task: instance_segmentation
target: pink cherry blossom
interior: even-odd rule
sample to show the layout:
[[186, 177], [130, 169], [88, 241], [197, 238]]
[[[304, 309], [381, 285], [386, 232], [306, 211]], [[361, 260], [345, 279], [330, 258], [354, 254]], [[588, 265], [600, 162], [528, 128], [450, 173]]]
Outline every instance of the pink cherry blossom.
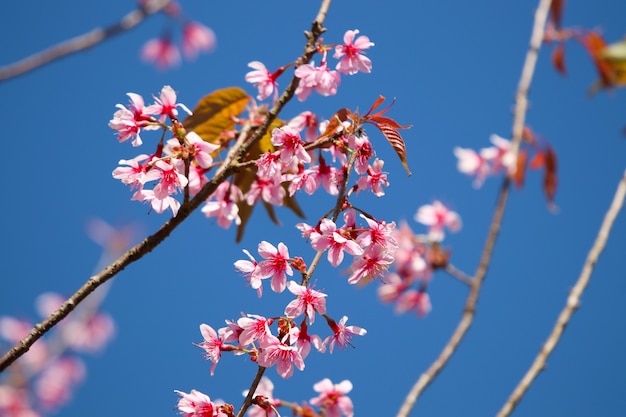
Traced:
[[61, 329], [64, 341], [71, 348], [79, 352], [87, 352], [94, 353], [102, 350], [112, 338], [115, 332], [115, 324], [111, 316], [103, 313], [97, 313], [88, 318], [70, 318]]
[[462, 173], [475, 177], [473, 184], [474, 188], [479, 188], [483, 183], [485, 178], [490, 172], [490, 168], [488, 165], [486, 160], [478, 153], [471, 149], [467, 149], [459, 147], [454, 147], [454, 155], [458, 158], [457, 169]]
[[277, 337], [270, 335], [261, 343], [262, 350], [258, 357], [257, 361], [260, 366], [266, 367], [270, 367], [276, 364], [277, 373], [283, 378], [288, 378], [293, 375], [294, 365], [298, 370], [303, 370], [305, 366], [303, 358], [296, 348], [296, 347], [287, 345], [281, 342]]
[[340, 76], [339, 72], [328, 69], [325, 58], [325, 55], [319, 67], [315, 67], [314, 63], [300, 65], [295, 71], [295, 76], [301, 79], [295, 93], [300, 101], [304, 101], [314, 88], [317, 93], [326, 96], [335, 95], [340, 81]]
[[337, 384], [333, 384], [330, 379], [326, 378], [314, 385], [313, 389], [321, 395], [311, 399], [310, 404], [321, 407], [324, 411], [323, 415], [330, 417], [339, 417], [342, 415], [346, 417], [353, 417], [354, 412], [353, 408], [353, 404], [350, 398], [346, 396], [353, 388], [352, 384], [349, 380], [345, 380]]
[[384, 220], [379, 222], [362, 214], [359, 216], [367, 222], [369, 228], [362, 232], [357, 237], [356, 242], [362, 247], [367, 247], [373, 244], [378, 244], [387, 250], [394, 252], [399, 247], [393, 235], [396, 229], [396, 225], [395, 222], [387, 223]]
[[139, 190], [133, 196], [132, 200], [135, 200], [150, 203], [153, 210], [159, 214], [169, 209], [172, 211], [172, 215], [176, 216], [180, 207], [180, 202], [173, 197], [169, 195], [159, 198], [153, 190]]
[[178, 390], [173, 391], [177, 393], [181, 396], [178, 402], [177, 407], [183, 417], [214, 417], [215, 405], [211, 402], [210, 397], [203, 393], [194, 389], [193, 388], [189, 394]]
[[375, 44], [366, 36], [360, 36], [355, 40], [356, 35], [359, 33], [359, 30], [348, 30], [344, 35], [344, 44], [335, 47], [334, 58], [341, 59], [336, 67], [339, 72], [350, 75], [356, 74], [358, 72], [370, 73], [372, 68], [371, 60], [364, 55], [364, 50], [369, 48]]
[[298, 329], [297, 334], [296, 348], [300, 353], [303, 359], [306, 359], [311, 349], [311, 344], [321, 353], [325, 352], [325, 346], [321, 338], [317, 335], [308, 335], [308, 327], [304, 319]]
[[320, 123], [316, 115], [310, 111], [305, 111], [290, 120], [287, 125], [295, 129], [299, 132], [305, 131], [306, 142], [314, 142], [318, 138], [318, 134], [320, 126]]
[[85, 378], [86, 371], [83, 363], [78, 357], [63, 357], [48, 364], [35, 383], [35, 392], [42, 407], [47, 410], [55, 410], [70, 400], [74, 387]]
[[260, 198], [267, 203], [277, 206], [282, 206], [286, 192], [281, 183], [281, 176], [277, 176], [266, 178], [262, 178], [257, 175], [244, 197], [248, 205], [253, 206], [259, 198]]
[[372, 165], [367, 169], [367, 176], [361, 176], [357, 182], [358, 190], [364, 190], [371, 187], [373, 193], [378, 197], [382, 197], [385, 193], [382, 187], [385, 186], [389, 186], [389, 182], [387, 180], [387, 174], [382, 171], [384, 163], [384, 160], [376, 159]]
[[340, 174], [336, 168], [330, 165], [326, 165], [325, 159], [320, 157], [319, 160], [319, 165], [311, 167], [311, 174], [315, 180], [315, 184], [321, 184], [327, 192], [331, 195], [337, 195], [339, 191], [338, 185], [340, 181]]
[[283, 163], [289, 163], [294, 158], [296, 158], [298, 162], [305, 163], [311, 163], [311, 158], [303, 146], [303, 142], [298, 131], [287, 125], [280, 128], [273, 129], [271, 135], [271, 141], [274, 146], [280, 147], [280, 158]]
[[328, 316], [324, 315], [327, 321], [327, 322], [334, 334], [328, 337], [324, 341], [324, 345], [328, 345], [330, 341], [330, 352], [332, 354], [335, 344], [342, 348], [346, 348], [349, 344], [353, 335], [363, 336], [368, 332], [364, 329], [357, 326], [344, 326], [348, 319], [348, 316], [343, 316], [338, 324]]
[[246, 278], [248, 282], [252, 288], [257, 290], [258, 296], [261, 297], [262, 295], [262, 280], [256, 276], [254, 274], [258, 268], [258, 263], [254, 257], [250, 253], [250, 252], [245, 249], [242, 251], [248, 256], [250, 260], [239, 260], [234, 263], [235, 268], [241, 272]]
[[257, 315], [248, 314], [247, 317], [243, 317], [237, 320], [237, 324], [242, 330], [239, 336], [239, 342], [241, 346], [246, 346], [256, 341], [262, 341], [271, 334], [269, 327], [269, 321], [264, 317]]
[[481, 155], [491, 163], [492, 174], [495, 174], [503, 170], [510, 176], [514, 175], [516, 171], [517, 165], [516, 155], [514, 153], [511, 149], [511, 141], [503, 138], [495, 134], [490, 135], [490, 140], [495, 146], [495, 148], [488, 148], [481, 150]]
[[263, 279], [271, 277], [271, 287], [274, 292], [280, 293], [284, 291], [286, 287], [286, 275], [293, 276], [293, 271], [289, 263], [289, 254], [287, 246], [280, 242], [277, 248], [265, 240], [258, 245], [258, 254], [266, 260], [260, 262], [257, 271], [253, 274], [255, 278]]
[[454, 232], [460, 230], [461, 226], [461, 220], [459, 215], [455, 212], [450, 210], [439, 201], [434, 201], [432, 205], [425, 205], [419, 208], [415, 216], [416, 221], [430, 227], [429, 228], [429, 238], [435, 241], [441, 241], [445, 237], [444, 228], [447, 228]]
[[4, 384], [0, 384], [0, 415], [10, 417], [41, 417], [41, 414], [33, 410], [29, 400], [29, 396], [30, 390], [27, 388], [16, 388], [10, 385]]
[[367, 283], [376, 277], [380, 276], [386, 272], [394, 261], [394, 257], [386, 248], [379, 244], [372, 244], [363, 255], [363, 256], [355, 261], [352, 266], [352, 273], [348, 280], [348, 284], [354, 284], [362, 282]]
[[201, 168], [208, 168], [213, 162], [212, 153], [220, 148], [220, 146], [215, 144], [204, 141], [198, 134], [192, 131], [186, 134], [186, 143], [184, 146], [180, 144], [179, 140], [174, 138], [168, 140], [164, 149], [165, 154], [169, 155], [175, 158], [180, 159], [192, 158]]
[[362, 175], [366, 173], [369, 166], [368, 160], [374, 156], [374, 152], [370, 142], [366, 135], [357, 136], [351, 135], [348, 142], [350, 147], [354, 149], [357, 154], [357, 158], [355, 164], [355, 172], [360, 175]]
[[396, 310], [397, 313], [402, 313], [408, 311], [415, 310], [420, 317], [424, 316], [430, 312], [432, 308], [428, 293], [411, 289], [409, 289], [401, 294], [397, 299]]
[[274, 101], [276, 101], [278, 97], [278, 85], [276, 81], [277, 74], [273, 74], [269, 72], [263, 63], [256, 61], [252, 61], [247, 65], [254, 70], [249, 72], [245, 75], [245, 81], [253, 84], [258, 90], [257, 100], [264, 100], [273, 94], [274, 96]]
[[289, 195], [292, 196], [298, 191], [303, 189], [308, 195], [312, 195], [317, 189], [319, 185], [316, 181], [313, 169], [304, 169], [304, 165], [300, 164], [297, 173], [291, 174], [285, 174], [280, 178], [284, 181], [289, 183], [288, 188]]
[[312, 289], [298, 284], [294, 281], [290, 281], [288, 285], [289, 291], [297, 297], [297, 298], [289, 303], [285, 309], [285, 315], [289, 317], [295, 318], [305, 313], [311, 324], [314, 322], [316, 311], [321, 314], [326, 314], [326, 300], [327, 294]]
[[152, 39], [145, 43], [141, 51], [141, 56], [144, 61], [150, 62], [154, 62], [157, 68], [162, 70], [178, 65], [181, 59], [179, 50], [168, 36], [160, 38]]
[[127, 165], [125, 166], [121, 166], [115, 169], [112, 173], [113, 178], [121, 180], [123, 184], [127, 184], [133, 189], [140, 189], [143, 187], [145, 172], [146, 174], [146, 164], [141, 164], [141, 162], [147, 160], [150, 156], [143, 154], [141, 154], [130, 160], [120, 160], [119, 165]]
[[133, 138], [132, 145], [135, 147], [142, 145], [142, 141], [139, 135], [142, 128], [149, 130], [157, 129], [156, 120], [150, 116], [144, 107], [144, 100], [140, 95], [133, 93], [127, 93], [130, 99], [128, 108], [120, 104], [115, 105], [118, 109], [114, 114], [112, 119], [109, 123], [109, 127], [118, 132], [118, 141], [123, 142], [129, 139]]
[[204, 349], [207, 359], [211, 360], [212, 364], [210, 374], [213, 375], [215, 368], [221, 357], [221, 353], [224, 348], [224, 342], [223, 333], [225, 333], [225, 329], [220, 329], [219, 334], [210, 326], [204, 323], [200, 325], [200, 331], [205, 341], [195, 345], [203, 349]]
[[178, 112], [177, 107], [181, 108], [190, 115], [193, 113], [182, 103], [176, 103], [177, 97], [176, 93], [171, 86], [165, 85], [162, 89], [159, 98], [155, 97], [155, 104], [148, 106], [145, 110], [148, 114], [160, 115], [160, 122], [164, 122], [166, 117], [170, 117], [172, 119], [178, 119]]
[[190, 21], [183, 26], [182, 41], [182, 47], [184, 55], [189, 59], [195, 59], [199, 51], [200, 52], [207, 52], [213, 50], [216, 44], [216, 37], [214, 31], [198, 22]]
[[336, 268], [343, 260], [344, 256], [343, 252], [344, 250], [350, 254], [357, 256], [363, 254], [363, 249], [353, 240], [341, 235], [338, 231], [334, 222], [331, 219], [323, 218], [320, 224], [320, 229], [321, 233], [311, 237], [311, 244], [314, 249], [321, 251], [328, 249], [328, 261]]
[[241, 190], [235, 184], [225, 181], [218, 186], [216, 190], [209, 198], [201, 210], [207, 217], [217, 217], [218, 226], [225, 228], [229, 228], [233, 221], [237, 225], [241, 224], [241, 220], [238, 214], [239, 210], [237, 204], [243, 197]]

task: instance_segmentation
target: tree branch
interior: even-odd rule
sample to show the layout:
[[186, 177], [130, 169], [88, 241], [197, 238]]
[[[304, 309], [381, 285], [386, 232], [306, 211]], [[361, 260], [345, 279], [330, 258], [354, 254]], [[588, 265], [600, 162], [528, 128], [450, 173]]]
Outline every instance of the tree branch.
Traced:
[[0, 82], [19, 76], [59, 59], [84, 50], [89, 48], [112, 37], [120, 34], [133, 28], [142, 22], [148, 16], [156, 13], [162, 10], [171, 3], [171, 0], [151, 0], [146, 2], [143, 6], [127, 14], [118, 22], [108, 27], [103, 27], [94, 29], [84, 34], [62, 42], [14, 63], [0, 68]]
[[[396, 417], [407, 417], [421, 394], [430, 385], [452, 357], [473, 322], [479, 294], [488, 269], [495, 244], [501, 225], [510, 188], [510, 181], [507, 177], [502, 185], [488, 235], [479, 264], [473, 279], [460, 321], [439, 356], [419, 378], [407, 395]], [[529, 47], [526, 56], [517, 90], [512, 133], [512, 142], [513, 150], [517, 152], [521, 143], [523, 130], [528, 104], [527, 96], [534, 72], [539, 51], [543, 37], [551, 0], [540, 0], [535, 16]]]
[[568, 323], [579, 305], [581, 297], [590, 279], [591, 274], [605, 246], [614, 222], [623, 205], [626, 194], [626, 170], [619, 183], [612, 202], [605, 216], [595, 241], [587, 257], [580, 275], [575, 285], [571, 290], [565, 305], [556, 322], [553, 329], [534, 361], [509, 398], [497, 415], [499, 417], [505, 417], [511, 414], [537, 376], [545, 367], [547, 360], [559, 341]]
[[[294, 75], [290, 83], [267, 115], [262, 125], [257, 128], [250, 137], [246, 140], [247, 130], [243, 129], [237, 142], [229, 151], [223, 163], [212, 178], [187, 204], [183, 204], [179, 210], [177, 215], [169, 220], [155, 233], [129, 250], [114, 262], [92, 277], [78, 290], [58, 309], [42, 322], [35, 325], [28, 335], [24, 338], [0, 359], [0, 373], [31, 348], [35, 342], [70, 313], [91, 293], [126, 267], [150, 252], [166, 239], [175, 228], [181, 223], [194, 211], [216, 190], [217, 186], [237, 171], [239, 162], [254, 143], [261, 139], [283, 108], [292, 98], [298, 85], [299, 79]], [[323, 25], [331, 0], [323, 0], [316, 18], [312, 24], [311, 32], [306, 32], [307, 40], [303, 53], [299, 59], [302, 64], [308, 63], [316, 51], [316, 42], [324, 31]]]

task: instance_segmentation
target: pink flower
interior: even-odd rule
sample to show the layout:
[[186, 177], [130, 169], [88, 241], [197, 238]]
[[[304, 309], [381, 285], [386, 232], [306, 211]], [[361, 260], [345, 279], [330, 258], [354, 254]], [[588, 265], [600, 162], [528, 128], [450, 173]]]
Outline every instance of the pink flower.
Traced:
[[378, 244], [387, 250], [392, 251], [392, 252], [398, 249], [398, 245], [393, 235], [396, 228], [395, 222], [387, 223], [383, 221], [378, 222], [362, 214], [359, 216], [367, 222], [369, 228], [358, 235], [356, 242], [362, 247], [368, 247], [373, 244]]
[[141, 56], [143, 60], [150, 62], [154, 62], [157, 67], [162, 70], [175, 66], [180, 62], [180, 54], [178, 49], [175, 44], [171, 41], [170, 36], [149, 40], [143, 47], [141, 51]]
[[430, 312], [432, 308], [429, 296], [427, 293], [413, 289], [409, 289], [400, 295], [397, 300], [396, 309], [396, 313], [402, 313], [408, 311], [415, 310], [420, 317], [424, 316]]
[[139, 95], [134, 93], [127, 93], [130, 99], [129, 108], [119, 104], [115, 105], [118, 109], [114, 114], [113, 118], [109, 123], [109, 127], [118, 132], [118, 141], [123, 142], [133, 137], [132, 145], [136, 147], [141, 145], [142, 141], [139, 135], [141, 128], [148, 130], [152, 130], [159, 127], [151, 124], [157, 122], [145, 111], [143, 98]]
[[308, 142], [314, 142], [318, 137], [318, 133], [320, 125], [317, 116], [313, 113], [309, 111], [304, 111], [297, 116], [290, 120], [287, 125], [295, 129], [300, 132], [305, 131], [305, 137]]
[[162, 89], [159, 98], [155, 97], [155, 104], [148, 106], [145, 110], [148, 114], [160, 115], [160, 123], [164, 122], [166, 115], [172, 119], [177, 119], [178, 115], [177, 107], [181, 108], [190, 115], [193, 113], [182, 103], [176, 103], [177, 97], [176, 93], [171, 86], [165, 85]]
[[432, 205], [425, 205], [419, 208], [415, 216], [416, 221], [430, 227], [429, 228], [429, 238], [434, 241], [441, 241], [444, 237], [444, 226], [454, 232], [460, 230], [461, 226], [461, 220], [459, 215], [455, 212], [450, 210], [439, 201], [434, 201]]
[[354, 151], [358, 154], [357, 159], [355, 165], [355, 172], [360, 175], [362, 175], [366, 173], [369, 166], [368, 160], [373, 156], [374, 156], [374, 152], [370, 142], [366, 135], [359, 136], [351, 136], [349, 143], [350, 147], [354, 148]]
[[327, 165], [324, 158], [319, 158], [319, 165], [313, 166], [310, 169], [311, 174], [315, 180], [315, 184], [319, 184], [321, 183], [325, 190], [331, 195], [337, 195], [339, 192], [338, 186], [340, 175], [336, 168], [330, 165]]
[[178, 139], [174, 138], [167, 141], [164, 151], [166, 154], [178, 159], [192, 158], [201, 168], [208, 168], [213, 162], [212, 153], [221, 147], [215, 144], [204, 141], [198, 134], [192, 131], [186, 134], [186, 146], [181, 145]]
[[372, 68], [371, 60], [365, 56], [363, 51], [374, 45], [367, 36], [359, 36], [355, 42], [354, 38], [360, 32], [357, 30], [348, 30], [344, 35], [344, 44], [335, 47], [334, 58], [341, 59], [336, 68], [339, 72], [350, 75], [355, 74], [360, 71], [366, 73], [370, 73]]
[[324, 315], [329, 326], [334, 333], [332, 336], [327, 337], [324, 341], [324, 345], [327, 345], [330, 341], [330, 353], [332, 353], [336, 342], [342, 349], [350, 345], [351, 337], [355, 335], [363, 336], [368, 332], [364, 329], [357, 326], [344, 326], [348, 319], [348, 316], [343, 316], [338, 324], [328, 316]]
[[312, 289], [312, 288], [299, 285], [294, 281], [289, 281], [288, 288], [291, 293], [297, 296], [297, 298], [289, 303], [285, 309], [285, 315], [294, 319], [304, 313], [305, 313], [312, 325], [314, 321], [316, 311], [322, 314], [326, 314], [326, 300], [327, 294]]
[[287, 125], [280, 128], [273, 129], [271, 136], [271, 143], [275, 146], [280, 147], [280, 158], [283, 163], [288, 164], [295, 157], [299, 163], [311, 163], [311, 158], [303, 146], [303, 142], [298, 131]]
[[299, 330], [297, 328], [297, 333], [296, 348], [300, 353], [303, 359], [307, 359], [306, 358], [310, 352], [312, 344], [320, 353], [325, 352], [325, 346], [321, 338], [317, 335], [309, 335], [307, 331], [308, 327], [304, 319], [301, 323]]
[[283, 343], [273, 335], [269, 335], [262, 343], [262, 350], [258, 357], [257, 361], [260, 366], [266, 367], [270, 367], [277, 363], [277, 373], [283, 378], [288, 378], [293, 375], [294, 365], [298, 370], [303, 370], [305, 366], [304, 361], [301, 355], [294, 346], [290, 346]]
[[239, 209], [236, 203], [243, 199], [242, 191], [235, 185], [225, 180], [209, 198], [201, 210], [207, 217], [211, 217], [216, 216], [219, 227], [229, 228], [233, 221], [237, 225], [241, 224], [241, 220], [238, 214]]
[[357, 182], [358, 190], [364, 190], [371, 187], [373, 193], [379, 198], [385, 194], [382, 186], [389, 186], [389, 182], [387, 180], [387, 174], [382, 171], [384, 160], [376, 159], [372, 165], [367, 169], [367, 176], [361, 176]]
[[363, 254], [363, 249], [353, 240], [343, 236], [337, 231], [335, 223], [331, 219], [323, 218], [320, 224], [320, 229], [321, 233], [311, 237], [311, 243], [313, 248], [319, 251], [329, 249], [328, 254], [328, 261], [336, 268], [343, 260], [344, 256], [343, 252], [344, 250], [350, 254], [355, 256]]
[[260, 197], [267, 203], [277, 206], [283, 205], [283, 201], [286, 194], [285, 190], [281, 184], [281, 177], [279, 176], [264, 178], [257, 176], [244, 197], [248, 205], [253, 206]]
[[325, 55], [319, 67], [315, 67], [314, 63], [301, 65], [295, 70], [295, 76], [301, 79], [295, 93], [300, 101], [304, 101], [314, 88], [321, 95], [326, 96], [335, 95], [340, 81], [340, 74], [336, 71], [328, 69], [325, 58]]
[[239, 336], [239, 342], [241, 346], [246, 346], [258, 340], [262, 341], [267, 337], [272, 335], [269, 328], [269, 321], [264, 317], [257, 315], [248, 314], [247, 317], [243, 317], [237, 320], [237, 325], [241, 327], [242, 331]]
[[223, 334], [226, 329], [220, 329], [219, 334], [210, 326], [204, 323], [200, 325], [200, 331], [205, 341], [195, 345], [205, 350], [205, 355], [212, 363], [210, 374], [213, 375], [215, 368], [221, 357], [221, 352], [224, 348], [224, 341]]
[[262, 295], [262, 280], [254, 275], [258, 268], [258, 264], [256, 260], [250, 253], [250, 252], [245, 249], [242, 251], [249, 257], [250, 261], [246, 260], [239, 260], [234, 263], [235, 268], [241, 272], [248, 281], [248, 282], [252, 288], [257, 290], [258, 296], [261, 297]]
[[355, 284], [360, 282], [367, 283], [371, 281], [374, 277], [380, 276], [386, 272], [394, 261], [394, 258], [391, 253], [380, 244], [373, 244], [367, 248], [369, 249], [363, 254], [363, 256], [355, 261], [352, 266], [352, 273], [348, 280], [348, 284]]
[[244, 81], [252, 83], [254, 87], [258, 89], [259, 92], [257, 96], [257, 100], [263, 100], [274, 94], [274, 101], [278, 99], [278, 94], [276, 78], [279, 74], [273, 74], [268, 71], [264, 64], [258, 61], [253, 61], [248, 64], [249, 67], [255, 69], [247, 73]]
[[157, 196], [153, 190], [140, 190], [135, 193], [132, 199], [144, 202], [150, 203], [153, 210], [159, 214], [169, 209], [172, 211], [172, 215], [176, 216], [178, 211], [180, 207], [180, 202], [173, 197], [168, 195], [160, 198]]
[[146, 169], [146, 164], [139, 163], [146, 160], [150, 157], [144, 154], [141, 154], [130, 160], [120, 160], [119, 165], [127, 165], [125, 166], [121, 166], [115, 169], [112, 173], [113, 178], [121, 180], [125, 184], [129, 185], [133, 189], [141, 189], [143, 186]]
[[262, 279], [271, 277], [271, 287], [274, 292], [280, 293], [284, 291], [286, 287], [286, 275], [293, 276], [293, 271], [289, 263], [289, 254], [287, 246], [280, 242], [277, 248], [265, 240], [258, 245], [258, 254], [266, 260], [260, 263], [257, 270], [254, 274], [254, 278]]
[[461, 173], [475, 177], [473, 185], [475, 188], [479, 188], [483, 183], [490, 170], [486, 160], [479, 154], [473, 150], [458, 147], [454, 147], [454, 154], [458, 159], [457, 168]]
[[182, 415], [185, 417], [214, 417], [214, 413], [215, 405], [211, 402], [210, 397], [194, 389], [193, 388], [189, 394], [181, 391], [175, 390], [174, 392], [178, 393], [181, 397], [178, 402], [177, 407]]
[[511, 149], [511, 141], [503, 138], [495, 134], [490, 135], [490, 140], [495, 146], [495, 148], [492, 147], [481, 150], [481, 155], [492, 164], [492, 173], [494, 174], [504, 170], [510, 176], [514, 175], [517, 167], [515, 155]]
[[310, 400], [310, 404], [323, 408], [325, 412], [323, 414], [328, 417], [340, 417], [341, 414], [346, 417], [353, 417], [353, 404], [350, 398], [345, 395], [353, 389], [352, 383], [348, 380], [344, 380], [338, 384], [333, 384], [330, 379], [326, 378], [312, 386], [313, 389], [321, 395]]
[[84, 379], [86, 371], [83, 362], [76, 357], [66, 357], [56, 360], [46, 367], [35, 383], [35, 391], [38, 398], [44, 409], [49, 410], [56, 409], [64, 404], [71, 398], [72, 390], [78, 383]]
[[109, 315], [102, 313], [97, 313], [88, 318], [70, 318], [62, 328], [62, 334], [64, 339], [68, 346], [77, 351], [82, 352], [97, 352], [104, 348], [112, 338], [115, 332], [115, 324], [113, 320]]
[[184, 25], [182, 37], [182, 44], [183, 52], [188, 59], [195, 59], [198, 52], [207, 52], [213, 50], [216, 44], [216, 37], [214, 32], [209, 28], [197, 22], [189, 21]]

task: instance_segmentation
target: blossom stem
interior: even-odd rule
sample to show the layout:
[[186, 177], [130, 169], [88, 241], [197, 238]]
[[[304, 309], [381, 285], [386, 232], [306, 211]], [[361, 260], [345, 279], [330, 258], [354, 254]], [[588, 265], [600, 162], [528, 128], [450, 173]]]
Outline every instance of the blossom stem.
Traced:
[[253, 398], [259, 383], [264, 373], [266, 368], [262, 366], [259, 366], [257, 372], [248, 392], [241, 407], [236, 416], [237, 417], [243, 417], [245, 413], [252, 403]]
[[0, 82], [22, 75], [64, 57], [84, 50], [92, 47], [101, 42], [120, 34], [133, 28], [145, 20], [148, 16], [156, 13], [162, 10], [170, 4], [172, 0], [151, 0], [126, 15], [116, 23], [105, 28], [96, 28], [86, 33], [52, 46], [42, 51], [32, 55], [12, 64], [0, 68]]
[[463, 283], [469, 286], [472, 286], [473, 278], [468, 275], [451, 264], [448, 263], [445, 268], [445, 270], [449, 275]]

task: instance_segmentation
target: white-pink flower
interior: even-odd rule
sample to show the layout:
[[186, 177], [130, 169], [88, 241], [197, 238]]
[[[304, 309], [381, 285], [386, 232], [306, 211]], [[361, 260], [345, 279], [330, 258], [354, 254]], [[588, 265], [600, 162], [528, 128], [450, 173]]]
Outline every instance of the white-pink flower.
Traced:
[[320, 393], [318, 397], [313, 398], [309, 401], [313, 405], [321, 407], [325, 411], [324, 415], [328, 417], [340, 417], [340, 415], [347, 417], [353, 417], [354, 412], [353, 408], [353, 404], [350, 398], [346, 396], [353, 388], [352, 384], [349, 380], [345, 380], [337, 384], [333, 384], [330, 379], [326, 378], [312, 386], [316, 392]]
[[372, 192], [378, 197], [382, 197], [385, 193], [382, 187], [385, 186], [389, 186], [389, 182], [387, 180], [387, 174], [382, 171], [384, 163], [384, 161], [377, 158], [371, 166], [367, 170], [367, 176], [361, 176], [357, 182], [358, 190], [364, 190], [371, 187]]
[[364, 50], [369, 48], [375, 44], [366, 36], [360, 36], [355, 40], [356, 35], [359, 33], [359, 30], [347, 30], [344, 35], [344, 44], [335, 47], [334, 58], [341, 59], [336, 67], [339, 72], [350, 75], [356, 74], [358, 72], [370, 73], [372, 68], [371, 60], [364, 55]]
[[178, 112], [177, 107], [181, 108], [190, 115], [193, 113], [182, 103], [176, 103], [177, 97], [176, 93], [171, 86], [165, 85], [162, 89], [158, 98], [155, 96], [155, 104], [149, 105], [145, 110], [148, 114], [160, 115], [160, 123], [165, 120], [166, 116], [175, 119], [178, 117]]
[[286, 287], [286, 275], [293, 276], [293, 271], [289, 263], [289, 254], [287, 246], [280, 242], [277, 248], [265, 240], [258, 245], [258, 254], [266, 260], [259, 263], [258, 268], [253, 274], [254, 278], [262, 279], [271, 277], [271, 287], [274, 292], [280, 293], [284, 291]]
[[243, 248], [243, 252], [248, 256], [250, 260], [239, 260], [234, 263], [235, 268], [241, 272], [246, 278], [248, 282], [252, 288], [257, 290], [258, 296], [261, 297], [262, 295], [262, 280], [259, 278], [254, 276], [254, 272], [258, 269], [258, 263], [248, 250], [244, 249]]
[[485, 177], [490, 174], [490, 169], [485, 159], [478, 153], [472, 149], [468, 149], [459, 147], [455, 147], [453, 151], [458, 160], [457, 165], [457, 169], [464, 174], [475, 177], [473, 184], [474, 188], [478, 188], [483, 184]]
[[245, 81], [253, 84], [258, 90], [257, 100], [263, 100], [274, 94], [274, 102], [278, 97], [278, 92], [277, 88], [278, 86], [275, 75], [269, 72], [263, 63], [256, 61], [252, 61], [247, 65], [254, 70], [249, 72], [245, 75]]
[[323, 316], [326, 318], [327, 322], [334, 334], [326, 338], [324, 342], [325, 347], [330, 342], [330, 353], [333, 352], [335, 344], [337, 344], [342, 348], [347, 347], [350, 343], [352, 336], [355, 335], [364, 336], [367, 332], [365, 329], [358, 326], [347, 326], [344, 324], [348, 321], [348, 316], [343, 316], [338, 324], [328, 316]]
[[304, 142], [302, 141], [298, 131], [288, 125], [282, 127], [273, 129], [271, 135], [271, 141], [273, 145], [279, 147], [281, 161], [286, 164], [292, 161], [295, 157], [299, 163], [311, 163], [311, 158], [307, 151], [303, 147]]
[[209, 28], [197, 22], [189, 21], [183, 26], [182, 41], [183, 54], [189, 59], [195, 59], [199, 51], [200, 52], [208, 52], [215, 48], [216, 42], [216, 37], [214, 32]]
[[326, 300], [327, 294], [312, 289], [298, 284], [294, 281], [290, 281], [288, 285], [289, 291], [297, 297], [297, 298], [289, 303], [285, 309], [285, 315], [294, 319], [304, 313], [305, 313], [311, 324], [314, 322], [315, 316], [315, 312], [322, 314], [326, 314]]
[[313, 89], [321, 95], [326, 96], [335, 95], [341, 80], [339, 72], [331, 70], [327, 67], [325, 56], [319, 67], [315, 67], [314, 63], [300, 65], [295, 71], [295, 76], [301, 79], [295, 93], [300, 101], [304, 101]]
[[163, 37], [150, 40], [144, 45], [141, 51], [141, 56], [143, 60], [150, 62], [154, 62], [157, 67], [162, 70], [172, 67], [178, 64], [181, 59], [179, 50], [169, 37]]
[[221, 357], [221, 353], [224, 343], [224, 339], [223, 334], [226, 329], [220, 329], [219, 334], [210, 326], [204, 323], [200, 325], [200, 330], [203, 337], [204, 341], [196, 345], [201, 348], [204, 349], [207, 359], [211, 360], [212, 364], [210, 374], [213, 375], [215, 368]]
[[225, 181], [218, 186], [216, 190], [209, 198], [201, 210], [207, 217], [217, 217], [218, 226], [228, 229], [233, 221], [237, 226], [242, 222], [238, 214], [239, 209], [236, 203], [244, 198], [241, 191], [235, 184]]
[[268, 319], [259, 315], [248, 314], [247, 317], [243, 317], [237, 320], [237, 325], [241, 327], [242, 330], [239, 336], [239, 342], [241, 346], [246, 346], [258, 340], [262, 341], [267, 337], [271, 335]]
[[321, 251], [328, 249], [328, 260], [335, 268], [343, 261], [344, 255], [343, 251], [345, 251], [352, 255], [358, 256], [363, 254], [363, 249], [353, 240], [345, 237], [339, 233], [334, 222], [331, 219], [323, 218], [320, 224], [320, 228], [321, 234], [311, 235], [311, 244], [314, 249]]
[[209, 396], [199, 391], [192, 389], [190, 393], [186, 393], [178, 390], [173, 391], [177, 393], [181, 396], [178, 402], [177, 407], [183, 417], [214, 417], [215, 406], [211, 401]]
[[444, 237], [444, 227], [454, 232], [460, 230], [462, 223], [459, 215], [445, 206], [439, 201], [434, 201], [432, 205], [425, 205], [419, 208], [415, 216], [416, 221], [429, 227], [429, 238], [434, 241], [441, 241]]
[[363, 256], [355, 261], [352, 266], [352, 273], [348, 280], [348, 284], [355, 284], [360, 282], [367, 283], [376, 277], [380, 276], [386, 272], [394, 261], [394, 257], [386, 248], [379, 244], [372, 244], [367, 250], [363, 255]]
[[270, 335], [263, 341], [261, 346], [262, 350], [258, 357], [257, 361], [260, 366], [266, 367], [270, 367], [276, 364], [277, 373], [283, 378], [288, 378], [293, 375], [294, 365], [298, 370], [303, 370], [305, 366], [304, 361], [301, 355], [295, 347], [284, 344], [279, 339], [272, 335]]

